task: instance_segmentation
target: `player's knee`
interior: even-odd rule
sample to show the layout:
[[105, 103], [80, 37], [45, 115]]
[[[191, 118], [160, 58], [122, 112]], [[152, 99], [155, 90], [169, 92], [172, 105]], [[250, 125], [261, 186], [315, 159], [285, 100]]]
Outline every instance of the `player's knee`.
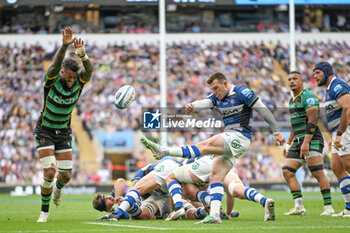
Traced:
[[118, 178], [116, 181], [116, 183], [125, 183], [125, 179], [121, 178]]
[[54, 182], [54, 178], [51, 178], [43, 177], [41, 184], [41, 187], [48, 189], [51, 189], [53, 186]]
[[44, 177], [49, 178], [47, 179], [51, 179], [53, 180], [55, 176], [56, 171], [54, 170], [56, 169], [50, 168], [45, 168], [44, 171]]
[[60, 172], [59, 177], [60, 182], [62, 182], [64, 184], [68, 183], [71, 178], [71, 173], [70, 171], [68, 172]]
[[56, 160], [54, 155], [50, 155], [52, 156], [46, 156], [40, 159], [40, 162], [44, 172], [44, 177], [51, 180], [52, 179], [54, 179], [56, 168]]
[[284, 179], [288, 179], [295, 176], [296, 171], [297, 170], [293, 168], [288, 166], [284, 166], [282, 167], [283, 175], [286, 178]]
[[156, 214], [157, 210], [157, 209], [153, 203], [147, 202], [145, 203], [143, 203], [141, 207], [142, 213], [141, 215], [142, 219], [145, 218], [149, 218], [150, 216], [154, 216]]

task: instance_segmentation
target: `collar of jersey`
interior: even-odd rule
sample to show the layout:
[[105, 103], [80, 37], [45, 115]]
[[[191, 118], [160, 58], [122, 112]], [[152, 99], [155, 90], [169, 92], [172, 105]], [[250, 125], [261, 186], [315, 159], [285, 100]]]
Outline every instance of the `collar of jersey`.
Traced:
[[329, 90], [332, 83], [336, 78], [336, 76], [334, 76], [331, 81], [329, 85], [326, 90]]
[[294, 100], [304, 92], [305, 88], [299, 93], [299, 94], [293, 97], [293, 101], [296, 101]]

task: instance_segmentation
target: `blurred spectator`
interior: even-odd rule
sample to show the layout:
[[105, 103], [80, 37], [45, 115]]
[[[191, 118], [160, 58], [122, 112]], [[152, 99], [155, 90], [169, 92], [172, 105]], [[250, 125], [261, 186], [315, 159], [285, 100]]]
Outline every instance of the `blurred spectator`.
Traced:
[[[167, 45], [167, 67], [168, 107], [183, 107], [186, 103], [202, 98], [211, 91], [206, 87], [206, 79], [210, 73], [220, 70], [229, 75], [233, 82], [250, 87], [274, 113], [279, 121], [289, 121], [288, 114], [284, 110], [288, 105], [290, 93], [273, 62], [275, 58], [288, 73], [289, 64], [288, 49], [279, 43], [274, 44], [233, 42], [226, 42], [215, 44], [181, 42]], [[157, 46], [135, 43], [119, 45], [110, 44], [104, 48], [89, 44], [86, 49], [90, 51], [96, 71], [92, 80], [84, 90], [86, 98], [81, 99], [77, 107], [78, 113], [84, 124], [84, 128], [93, 136], [95, 130], [112, 131], [128, 129], [138, 131], [142, 126], [142, 107], [151, 106], [159, 106], [160, 101], [158, 76], [159, 70], [159, 52]], [[32, 45], [26, 44], [10, 46], [1, 44], [0, 51], [0, 182], [12, 184], [38, 183], [40, 179], [38, 172], [40, 164], [36, 154], [33, 131], [33, 127], [40, 113], [42, 102], [42, 82], [45, 70], [43, 66], [44, 60], [52, 56], [55, 45], [51, 44], [44, 48], [39, 44]], [[312, 77], [312, 64], [322, 61], [327, 61], [332, 64], [337, 75], [350, 82], [350, 47], [344, 42], [329, 42], [298, 42], [296, 47], [297, 67], [305, 79], [304, 85], [315, 93], [320, 98], [324, 97], [322, 90], [318, 90]], [[268, 147], [273, 141], [271, 134], [257, 131], [253, 134], [252, 146], [238, 164], [237, 171], [244, 181], [259, 180], [282, 181], [281, 164], [271, 157]], [[73, 145], [77, 165], [73, 170], [72, 184], [108, 182], [111, 173], [104, 167], [94, 174], [89, 174], [78, 164], [79, 152], [76, 145]], [[126, 83], [136, 88], [137, 98], [130, 108], [118, 112], [112, 106], [116, 90]], [[215, 132], [174, 132], [169, 135], [169, 144], [193, 144], [210, 136]], [[253, 121], [263, 121], [258, 114], [253, 114]], [[139, 160], [144, 161], [142, 155]], [[260, 130], [266, 131], [265, 127]]]

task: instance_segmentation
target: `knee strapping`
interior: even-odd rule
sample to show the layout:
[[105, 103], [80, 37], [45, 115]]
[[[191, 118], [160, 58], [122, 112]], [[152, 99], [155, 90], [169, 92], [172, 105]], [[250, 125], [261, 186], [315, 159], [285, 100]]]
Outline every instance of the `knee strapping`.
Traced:
[[54, 179], [50, 179], [43, 177], [43, 179], [41, 183], [41, 186], [48, 189], [52, 188], [54, 184]]
[[147, 203], [143, 203], [141, 207], [142, 208], [147, 208], [150, 213], [150, 216], [154, 216], [155, 215], [157, 210], [156, 208], [152, 203], [146, 202]]
[[296, 169], [294, 169], [288, 166], [284, 166], [283, 165], [282, 170], [287, 170], [293, 173], [296, 173]]
[[72, 160], [57, 160], [57, 167], [59, 172], [64, 172], [71, 171], [73, 167], [73, 163]]
[[308, 166], [308, 167], [311, 173], [312, 172], [322, 170], [323, 170], [323, 164], [319, 164], [321, 165]]
[[40, 159], [40, 163], [41, 163], [43, 169], [52, 168], [56, 170], [56, 159], [54, 155], [50, 155], [52, 156], [47, 156]]

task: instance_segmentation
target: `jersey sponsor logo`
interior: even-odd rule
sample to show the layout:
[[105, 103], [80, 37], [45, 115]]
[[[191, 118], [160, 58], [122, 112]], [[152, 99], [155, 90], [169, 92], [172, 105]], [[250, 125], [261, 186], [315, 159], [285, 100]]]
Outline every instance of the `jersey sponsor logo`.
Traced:
[[244, 91], [243, 89], [241, 93], [248, 99], [251, 99], [253, 96], [253, 91], [252, 91], [249, 89], [244, 89]]
[[235, 106], [227, 108], [219, 108], [220, 113], [221, 113], [223, 118], [236, 114], [242, 111], [243, 108], [242, 105], [238, 105], [240, 106]]
[[158, 167], [155, 171], [156, 172], [162, 172], [164, 169], [164, 165], [162, 165]]
[[333, 88], [333, 91], [337, 94], [339, 94], [343, 89], [343, 87], [339, 84], [337, 85]]
[[307, 107], [311, 107], [316, 105], [316, 102], [314, 98], [308, 98], [306, 101]]
[[233, 148], [238, 149], [241, 147], [241, 144], [239, 140], [235, 139], [233, 141], [232, 139], [231, 145]]
[[199, 167], [199, 163], [198, 162], [194, 162], [192, 165], [192, 169], [195, 170], [197, 170]]
[[53, 99], [56, 103], [61, 104], [66, 104], [66, 105], [74, 103], [74, 98], [72, 98], [64, 99], [58, 96], [55, 96]]

